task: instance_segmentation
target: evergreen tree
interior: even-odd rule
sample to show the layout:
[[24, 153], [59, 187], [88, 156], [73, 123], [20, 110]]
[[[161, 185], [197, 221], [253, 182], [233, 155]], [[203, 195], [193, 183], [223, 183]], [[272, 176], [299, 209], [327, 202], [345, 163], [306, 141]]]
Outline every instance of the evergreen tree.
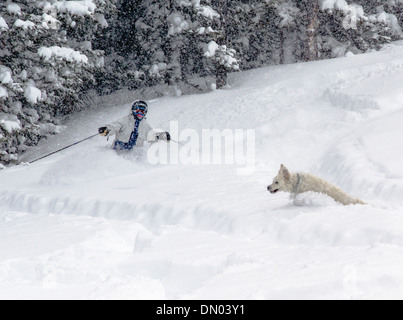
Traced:
[[280, 33], [275, 24], [276, 13], [271, 1], [252, 0], [254, 1], [233, 1], [229, 2], [226, 28], [227, 30], [227, 43], [236, 51], [240, 66], [244, 70], [264, 65], [270, 63], [273, 58], [278, 56], [279, 42]]
[[[194, 77], [212, 75], [217, 68], [233, 69], [237, 68], [234, 51], [223, 45], [214, 46], [214, 43], [220, 42], [222, 33], [215, 28], [220, 26], [220, 16], [212, 6], [210, 1], [190, 0], [170, 0], [166, 1], [156, 0], [131, 1], [126, 0], [121, 3], [119, 9], [128, 8], [132, 14], [128, 17], [128, 22], [124, 19], [119, 20], [113, 25], [115, 34], [125, 34], [125, 38], [116, 42], [116, 54], [110, 56], [113, 61], [120, 61], [119, 66], [127, 77], [122, 79], [122, 86], [127, 86], [131, 88], [163, 84], [174, 87], [189, 84]], [[110, 69], [112, 75], [116, 70]], [[210, 51], [215, 47], [214, 53]], [[112, 61], [112, 66], [117, 66]], [[125, 32], [125, 28], [130, 28]]]
[[111, 3], [103, 0], [38, 2], [34, 0], [21, 0], [17, 3], [10, 1], [0, 3], [0, 30], [1, 34], [0, 63], [0, 161], [7, 163], [17, 161], [18, 155], [28, 147], [34, 145], [45, 136], [59, 131], [56, 116], [74, 112], [77, 108], [81, 93], [94, 85], [93, 72], [103, 66], [102, 52], [92, 49], [91, 42], [100, 28], [107, 25], [103, 15], [104, 10], [113, 10]]
[[375, 13], [377, 10], [374, 5], [376, 1], [368, 1], [364, 7], [357, 3], [359, 1], [348, 3], [343, 0], [338, 1], [326, 0], [322, 3], [320, 15], [320, 42], [322, 58], [330, 58], [344, 55], [348, 51], [355, 53], [361, 53], [371, 49], [379, 49], [383, 44], [388, 43], [394, 38], [396, 39], [400, 33], [397, 23], [392, 26], [391, 21], [397, 21], [394, 15], [383, 12]]

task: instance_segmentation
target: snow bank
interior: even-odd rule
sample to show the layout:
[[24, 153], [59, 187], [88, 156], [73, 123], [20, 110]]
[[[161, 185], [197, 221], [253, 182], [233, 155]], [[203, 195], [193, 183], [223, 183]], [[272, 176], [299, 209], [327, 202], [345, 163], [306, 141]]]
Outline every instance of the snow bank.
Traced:
[[42, 47], [38, 49], [38, 54], [43, 58], [46, 60], [50, 60], [54, 55], [57, 58], [63, 59], [70, 62], [87, 63], [88, 63], [88, 57], [83, 54], [70, 48], [55, 46], [51, 47]]

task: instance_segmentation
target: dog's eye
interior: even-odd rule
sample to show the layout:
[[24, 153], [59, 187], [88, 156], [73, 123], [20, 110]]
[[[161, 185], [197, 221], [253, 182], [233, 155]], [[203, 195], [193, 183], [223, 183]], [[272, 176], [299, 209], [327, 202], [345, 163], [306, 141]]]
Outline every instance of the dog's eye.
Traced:
[[278, 180], [277, 182], [276, 180], [275, 184], [279, 184]]

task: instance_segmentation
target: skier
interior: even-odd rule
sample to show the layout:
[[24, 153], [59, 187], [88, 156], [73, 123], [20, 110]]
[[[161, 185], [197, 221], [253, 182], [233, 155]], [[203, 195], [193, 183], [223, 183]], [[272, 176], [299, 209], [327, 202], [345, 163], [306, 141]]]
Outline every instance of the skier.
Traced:
[[120, 151], [127, 151], [132, 150], [134, 146], [140, 147], [143, 146], [145, 141], [150, 142], [154, 142], [161, 140], [168, 142], [171, 140], [169, 132], [155, 132], [145, 118], [148, 111], [148, 106], [146, 102], [142, 100], [138, 100], [133, 103], [131, 110], [131, 114], [119, 120], [98, 129], [99, 134], [107, 137], [115, 135], [115, 139], [113, 145], [113, 149]]

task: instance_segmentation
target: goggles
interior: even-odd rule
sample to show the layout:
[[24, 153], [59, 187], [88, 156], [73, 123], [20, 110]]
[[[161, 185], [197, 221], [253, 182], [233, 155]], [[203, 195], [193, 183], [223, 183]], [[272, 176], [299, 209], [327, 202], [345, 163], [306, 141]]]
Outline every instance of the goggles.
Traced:
[[138, 108], [134, 110], [133, 113], [137, 118], [144, 118], [146, 114], [146, 110], [141, 108]]

